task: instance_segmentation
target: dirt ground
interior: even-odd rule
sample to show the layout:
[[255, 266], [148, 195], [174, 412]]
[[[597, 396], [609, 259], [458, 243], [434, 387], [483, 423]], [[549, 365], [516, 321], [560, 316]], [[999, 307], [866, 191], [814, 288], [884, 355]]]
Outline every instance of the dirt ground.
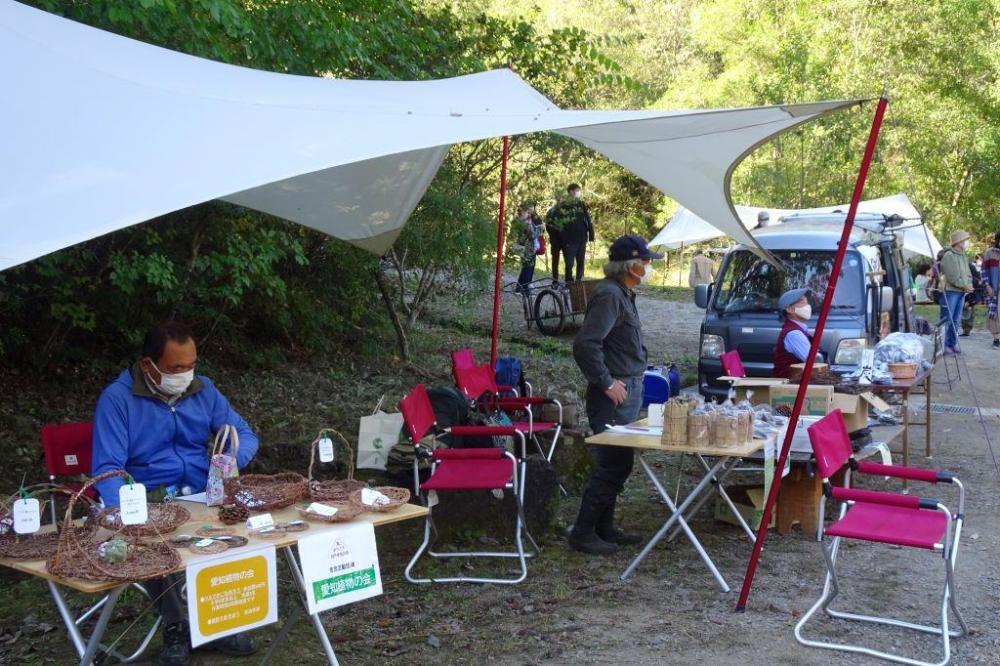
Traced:
[[[580, 497], [573, 486], [570, 495], [560, 502], [556, 527], [539, 537], [543, 552], [529, 564], [529, 580], [517, 586], [409, 585], [401, 572], [420, 539], [419, 525], [399, 525], [377, 531], [385, 595], [322, 616], [342, 663], [568, 664], [575, 663], [723, 664], [749, 662], [791, 664], [867, 664], [874, 660], [799, 647], [792, 634], [795, 622], [821, 592], [823, 564], [815, 538], [796, 530], [785, 536], [769, 534], [746, 613], [733, 612], [750, 549], [745, 537], [735, 527], [715, 522], [706, 507], [691, 524], [734, 591], [721, 593], [689, 543], [683, 539], [657, 546], [627, 583], [618, 577], [638, 549], [625, 549], [610, 558], [592, 558], [568, 550], [561, 531], [573, 521]], [[967, 415], [934, 413], [933, 418], [933, 460], [924, 459], [921, 427], [913, 429], [911, 465], [940, 467], [957, 473], [968, 489], [967, 520], [958, 566], [958, 602], [974, 634], [954, 641], [952, 664], [996, 663], [1000, 641], [1000, 579], [995, 554], [1000, 546], [998, 478], [978, 419]], [[944, 568], [939, 557], [928, 552], [849, 542], [841, 551], [842, 605], [930, 622], [936, 617]], [[39, 584], [18, 575], [4, 573], [5, 599], [0, 620], [0, 663], [70, 663], [70, 648]], [[511, 298], [505, 306], [506, 341], [500, 351], [520, 355], [539, 385], [579, 389], [579, 376], [568, 353], [571, 333], [555, 340], [524, 329], [517, 304]], [[689, 364], [696, 354], [700, 312], [691, 304], [640, 295], [639, 307], [652, 360], [677, 359]], [[978, 330], [963, 342], [963, 380], [949, 389], [936, 374], [934, 403], [974, 406], [972, 383], [984, 408], [1000, 408], [1000, 391], [994, 378], [1000, 352], [989, 349], [990, 335]], [[440, 348], [422, 349], [421, 365], [443, 379], [447, 376], [447, 351], [464, 335], [481, 357], [488, 349], [483, 327], [490, 308], [486, 298], [458, 309], [439, 306], [433, 315], [441, 332], [451, 320], [462, 333], [441, 335]], [[820, 618], [811, 634], [833, 639], [851, 638], [933, 660], [938, 653], [932, 640], [901, 629], [873, 629]], [[644, 475], [635, 471], [618, 505], [619, 522], [629, 529], [651, 536], [667, 514]], [[277, 664], [322, 664], [322, 654], [309, 624], [300, 621], [274, 659]], [[656, 453], [648, 458], [672, 492], [677, 482], [678, 458]], [[253, 663], [198, 651], [197, 664]], [[919, 490], [957, 507], [952, 486]], [[270, 626], [254, 633], [265, 649], [278, 630]], [[690, 462], [681, 476], [681, 493], [696, 480]], [[1000, 430], [993, 416], [986, 424], [1000, 454]], [[470, 531], [465, 541], [490, 544], [490, 536]], [[865, 487], [885, 489], [895, 485], [878, 479], [866, 480]], [[487, 565], [463, 565], [464, 571], [484, 572]], [[296, 601], [287, 593], [280, 600], [285, 610]]]

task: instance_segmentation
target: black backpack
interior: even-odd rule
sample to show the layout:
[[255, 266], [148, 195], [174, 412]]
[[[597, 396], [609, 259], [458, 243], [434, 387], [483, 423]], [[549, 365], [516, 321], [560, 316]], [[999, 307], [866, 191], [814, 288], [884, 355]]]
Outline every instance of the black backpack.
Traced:
[[[472, 410], [469, 402], [462, 393], [455, 388], [446, 386], [427, 389], [427, 394], [432, 406], [438, 426], [442, 429], [458, 425], [477, 425], [484, 423], [478, 412]], [[493, 438], [488, 436], [466, 437], [451, 435], [438, 436], [436, 440], [449, 448], [477, 448], [494, 446]]]

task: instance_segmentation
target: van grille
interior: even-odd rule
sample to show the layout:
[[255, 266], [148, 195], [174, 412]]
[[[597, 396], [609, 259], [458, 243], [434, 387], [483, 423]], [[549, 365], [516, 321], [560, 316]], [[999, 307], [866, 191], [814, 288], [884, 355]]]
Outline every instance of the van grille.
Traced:
[[774, 343], [744, 343], [736, 345], [742, 361], [747, 362], [769, 363], [773, 361], [774, 353]]

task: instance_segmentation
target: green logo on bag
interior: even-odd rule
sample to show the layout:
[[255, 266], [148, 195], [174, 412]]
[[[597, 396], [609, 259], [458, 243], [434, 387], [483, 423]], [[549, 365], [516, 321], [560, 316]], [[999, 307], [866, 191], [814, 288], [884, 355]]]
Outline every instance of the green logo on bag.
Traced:
[[374, 449], [379, 450], [383, 448], [382, 439], [380, 438], [375, 438], [372, 442], [372, 447], [373, 445]]

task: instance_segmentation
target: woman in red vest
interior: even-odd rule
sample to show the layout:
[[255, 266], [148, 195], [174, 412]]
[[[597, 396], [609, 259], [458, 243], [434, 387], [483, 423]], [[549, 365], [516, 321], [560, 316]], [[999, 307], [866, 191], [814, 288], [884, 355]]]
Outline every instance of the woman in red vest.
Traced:
[[812, 309], [809, 301], [812, 295], [812, 290], [804, 288], [788, 290], [780, 298], [778, 304], [785, 322], [776, 341], [773, 360], [773, 376], [779, 378], [789, 378], [791, 365], [806, 361], [812, 342], [812, 338], [806, 325], [812, 314]]

